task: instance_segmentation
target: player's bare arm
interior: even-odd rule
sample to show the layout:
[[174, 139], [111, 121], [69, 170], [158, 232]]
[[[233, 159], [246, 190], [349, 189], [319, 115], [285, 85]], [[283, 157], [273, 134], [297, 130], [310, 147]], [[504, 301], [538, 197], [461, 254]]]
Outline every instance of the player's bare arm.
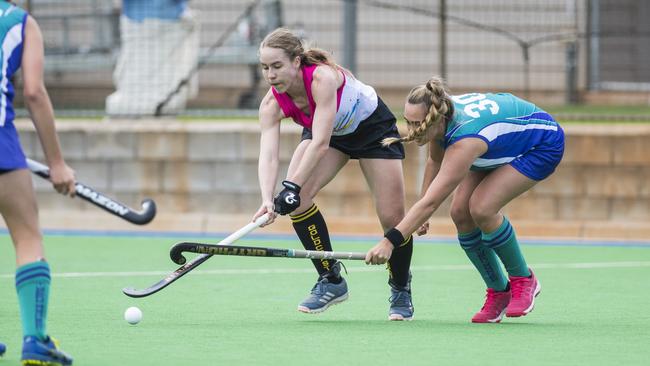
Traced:
[[42, 34], [38, 25], [32, 17], [28, 15], [25, 27], [25, 35], [21, 67], [23, 71], [24, 86], [23, 93], [26, 107], [29, 111], [40, 140], [50, 171], [50, 179], [57, 192], [71, 196], [75, 196], [75, 181], [74, 172], [64, 161], [55, 128], [53, 108], [43, 80], [44, 51]]
[[338, 71], [328, 66], [319, 66], [314, 73], [312, 85], [312, 94], [316, 107], [314, 112], [312, 130], [312, 139], [307, 148], [297, 170], [291, 177], [287, 177], [288, 180], [300, 186], [304, 184], [315, 168], [322, 157], [328, 149], [335, 119], [337, 98], [336, 94], [339, 82], [337, 76]]
[[466, 175], [475, 159], [481, 155], [487, 150], [487, 146], [484, 141], [476, 138], [466, 138], [449, 147], [446, 151], [440, 167], [440, 171], [433, 180], [423, 197], [410, 209], [406, 216], [396, 228], [406, 236], [410, 235], [425, 221], [432, 215], [442, 203], [453, 191]]
[[[467, 174], [472, 163], [488, 149], [485, 142], [476, 138], [466, 138], [454, 144], [446, 150], [439, 172], [431, 183], [425, 194], [407, 213], [405, 217], [395, 228], [405, 239], [411, 236], [435, 211], [440, 205], [453, 191]], [[390, 257], [394, 246], [389, 239], [384, 238], [366, 254], [366, 264], [384, 264]]]
[[259, 110], [259, 115], [261, 128], [260, 147], [260, 151], [258, 169], [259, 182], [262, 196], [262, 205], [253, 217], [253, 221], [265, 213], [269, 212], [270, 218], [265, 225], [272, 223], [275, 217], [273, 202], [273, 197], [278, 174], [279, 160], [280, 122], [284, 116], [270, 89], [262, 100]]
[[[423, 176], [423, 180], [421, 188], [421, 197], [424, 196], [431, 183], [438, 173], [440, 169], [441, 163], [444, 156], [444, 149], [441, 141], [435, 140], [428, 143], [428, 154]], [[425, 235], [428, 231], [430, 222], [426, 221], [416, 232], [417, 235]]]

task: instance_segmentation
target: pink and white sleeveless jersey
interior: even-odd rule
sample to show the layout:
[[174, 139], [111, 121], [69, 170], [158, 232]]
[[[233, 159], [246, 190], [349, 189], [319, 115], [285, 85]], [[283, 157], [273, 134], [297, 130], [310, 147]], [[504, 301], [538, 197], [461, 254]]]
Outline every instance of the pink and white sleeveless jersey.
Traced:
[[[344, 81], [337, 91], [337, 110], [332, 135], [335, 136], [347, 135], [355, 131], [361, 122], [370, 116], [375, 110], [378, 104], [377, 94], [373, 88], [364, 84], [352, 76], [340, 70], [344, 78]], [[279, 93], [273, 88], [271, 88], [274, 95], [280, 107], [287, 118], [291, 118], [298, 124], [311, 130], [313, 122], [313, 117], [316, 107], [315, 103], [312, 96], [311, 85], [313, 78], [313, 73], [318, 65], [311, 65], [309, 66], [302, 66], [303, 80], [307, 94], [310, 112], [309, 116], [302, 112], [295, 104], [288, 94], [284, 93]]]

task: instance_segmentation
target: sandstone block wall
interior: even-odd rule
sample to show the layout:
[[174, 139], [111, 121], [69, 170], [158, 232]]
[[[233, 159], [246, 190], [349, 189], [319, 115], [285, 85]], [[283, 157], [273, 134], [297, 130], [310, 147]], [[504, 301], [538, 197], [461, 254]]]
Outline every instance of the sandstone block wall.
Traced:
[[[170, 120], [135, 121], [65, 121], [58, 124], [61, 143], [68, 162], [76, 170], [78, 179], [131, 206], [137, 207], [142, 198], [150, 197], [156, 200], [163, 223], [153, 227], [162, 228], [171, 222], [176, 230], [204, 227], [211, 221], [210, 217], [250, 217], [260, 205], [257, 171], [259, 148], [258, 124], [251, 122], [211, 123], [200, 122], [190, 123]], [[650, 134], [650, 125], [636, 124], [602, 125], [564, 125], [567, 143], [564, 159], [556, 173], [507, 206], [506, 213], [516, 222], [534, 223], [530, 235], [545, 235], [551, 226], [558, 236], [613, 236], [612, 229], [618, 228], [621, 237], [643, 237], [650, 222]], [[317, 197], [317, 203], [329, 218], [336, 219], [350, 231], [365, 231], [377, 229], [374, 207], [362, 173], [356, 161], [351, 161]], [[96, 208], [80, 200], [69, 200], [54, 193], [49, 184], [38, 177], [34, 181], [42, 213], [55, 212], [58, 217], [90, 217], [98, 212]], [[418, 198], [425, 153], [417, 147], [409, 144], [404, 167], [408, 206]], [[281, 138], [281, 180], [300, 137], [300, 129], [285, 121]], [[23, 146], [28, 156], [42, 161], [43, 157], [37, 137], [30, 122], [18, 121]], [[444, 233], [453, 235], [453, 228], [448, 217], [449, 199], [433, 217], [442, 223]], [[101, 220], [90, 222], [88, 228], [101, 224]]]

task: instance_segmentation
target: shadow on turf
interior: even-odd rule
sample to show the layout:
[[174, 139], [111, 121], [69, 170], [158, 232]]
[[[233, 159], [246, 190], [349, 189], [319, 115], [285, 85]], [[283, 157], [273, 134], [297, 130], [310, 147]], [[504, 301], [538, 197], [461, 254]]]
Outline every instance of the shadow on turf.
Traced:
[[[464, 328], [469, 327], [486, 329], [492, 327], [530, 327], [543, 328], [547, 327], [560, 328], [565, 327], [570, 328], [576, 324], [537, 322], [532, 319], [530, 321], [514, 320], [505, 320], [498, 324], [475, 324], [468, 321], [457, 321], [445, 319], [420, 319], [416, 318], [412, 321], [390, 321], [387, 319], [327, 319], [320, 317], [320, 315], [309, 315], [304, 318], [296, 318], [282, 322], [285, 326], [300, 327], [319, 327], [325, 325], [347, 326], [351, 328], [362, 328], [366, 327], [379, 328], [383, 329], [387, 326], [396, 326], [425, 327], [433, 328], [437, 327], [454, 328]], [[198, 322], [171, 321], [163, 323], [166, 327], [191, 328], [199, 326], [218, 326], [233, 325], [232, 321], [225, 321], [219, 317], [212, 319], [208, 319]], [[255, 319], [254, 322], [258, 325], [262, 325], [265, 320]], [[269, 325], [277, 324], [277, 320], [268, 320]], [[240, 319], [235, 322], [240, 326], [242, 325], [242, 320]]]
[[467, 326], [483, 328], [492, 327], [551, 327], [555, 328], [564, 326], [569, 327], [574, 326], [574, 324], [548, 323], [535, 322], [532, 318], [531, 321], [513, 320], [505, 320], [497, 324], [476, 324], [469, 321], [460, 321], [433, 319], [415, 319], [411, 321], [390, 321], [382, 319], [373, 320], [351, 319], [314, 319], [297, 319], [295, 323], [300, 324], [316, 325], [321, 324], [334, 324], [341, 325], [346, 324], [360, 326], [366, 326], [379, 327], [383, 328], [387, 325], [391, 325], [395, 324], [398, 326], [403, 323], [405, 326], [424, 327], [433, 327], [437, 326], [452, 327], [467, 327]]

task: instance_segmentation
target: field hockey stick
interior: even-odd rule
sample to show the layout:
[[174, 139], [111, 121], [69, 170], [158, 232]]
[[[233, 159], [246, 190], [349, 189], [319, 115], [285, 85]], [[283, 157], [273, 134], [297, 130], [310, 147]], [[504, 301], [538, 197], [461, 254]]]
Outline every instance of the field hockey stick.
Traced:
[[183, 256], [183, 252], [189, 252], [201, 254], [218, 255], [246, 256], [253, 257], [276, 257], [316, 259], [320, 260], [325, 259], [335, 259], [364, 260], [367, 253], [353, 252], [343, 252], [321, 251], [307, 250], [283, 249], [264, 247], [238, 246], [234, 246], [218, 244], [211, 244], [188, 242], [181, 242], [174, 245], [170, 250], [170, 257], [175, 263], [183, 265], [187, 259]]
[[[112, 214], [134, 224], [141, 225], [147, 224], [153, 219], [156, 214], [156, 207], [155, 202], [151, 199], [146, 199], [141, 202], [142, 210], [137, 211], [115, 200], [108, 197], [89, 186], [77, 181], [75, 187], [76, 194], [83, 199]], [[49, 180], [50, 178], [49, 168], [43, 164], [33, 160], [27, 159], [28, 166], [32, 173], [42, 178]]]
[[[177, 280], [213, 256], [210, 254], [203, 254], [196, 257], [192, 260], [186, 263], [170, 274], [158, 282], [147, 288], [140, 290], [130, 287], [124, 288], [123, 292], [126, 296], [137, 298], [149, 296], [161, 290]], [[243, 227], [221, 241], [218, 243], [221, 245], [229, 245], [237, 240], [241, 238], [268, 221], [270, 215], [267, 213], [248, 224]]]

